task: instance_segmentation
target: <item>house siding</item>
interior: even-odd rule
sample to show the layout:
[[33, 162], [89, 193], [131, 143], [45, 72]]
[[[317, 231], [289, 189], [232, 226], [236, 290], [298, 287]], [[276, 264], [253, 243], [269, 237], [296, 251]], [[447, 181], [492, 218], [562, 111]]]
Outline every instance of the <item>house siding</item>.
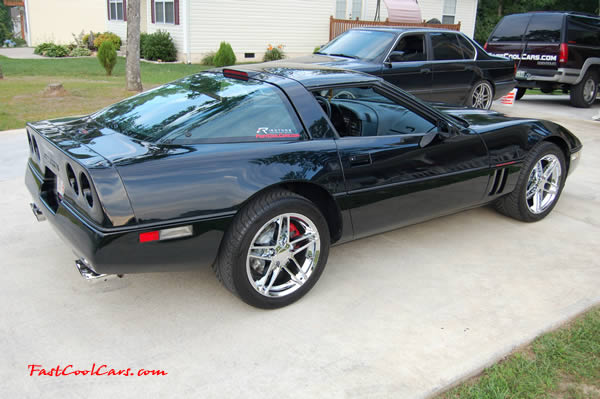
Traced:
[[[230, 43], [239, 61], [261, 61], [268, 44], [276, 45], [283, 44], [287, 55], [292, 57], [312, 53], [314, 47], [327, 43], [329, 35], [329, 17], [335, 13], [335, 1], [311, 0], [293, 0], [241, 2], [234, 0], [224, 0], [217, 2], [191, 1], [190, 6], [190, 30], [192, 61], [196, 62], [206, 53], [217, 50], [221, 41], [226, 41]], [[244, 53], [255, 53], [255, 58], [244, 59]]]
[[34, 46], [44, 42], [53, 42], [57, 44], [67, 44], [73, 42], [73, 34], [78, 35], [82, 31], [86, 32], [103, 30], [105, 19], [106, 21], [106, 3], [96, 0], [91, 1], [73, 0], [61, 0], [60, 4], [43, 0], [28, 0], [28, 6], [27, 8], [31, 42], [30, 45]]

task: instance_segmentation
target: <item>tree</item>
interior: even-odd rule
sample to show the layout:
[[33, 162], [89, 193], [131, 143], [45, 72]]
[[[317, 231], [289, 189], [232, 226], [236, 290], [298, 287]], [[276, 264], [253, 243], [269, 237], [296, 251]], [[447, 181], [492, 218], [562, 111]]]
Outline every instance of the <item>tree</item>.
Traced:
[[127, 90], [141, 92], [143, 89], [141, 80], [140, 65], [140, 0], [129, 0], [127, 3], [127, 34], [126, 57], [126, 74]]
[[10, 15], [10, 11], [9, 7], [5, 6], [3, 0], [0, 0], [0, 47], [3, 45], [5, 40], [12, 38], [13, 26], [12, 20]]

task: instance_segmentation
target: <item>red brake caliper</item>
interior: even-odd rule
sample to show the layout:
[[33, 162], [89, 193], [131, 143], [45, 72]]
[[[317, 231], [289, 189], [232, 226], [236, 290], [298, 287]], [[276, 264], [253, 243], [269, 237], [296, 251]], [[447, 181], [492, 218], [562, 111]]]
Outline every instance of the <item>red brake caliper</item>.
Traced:
[[295, 225], [294, 223], [290, 223], [290, 241], [297, 237], [301, 235], [300, 231], [298, 229]]

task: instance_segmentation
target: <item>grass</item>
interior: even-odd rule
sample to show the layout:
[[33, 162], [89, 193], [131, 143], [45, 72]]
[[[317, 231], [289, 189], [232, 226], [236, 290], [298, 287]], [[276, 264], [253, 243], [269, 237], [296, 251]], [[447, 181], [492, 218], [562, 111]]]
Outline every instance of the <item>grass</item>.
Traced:
[[537, 338], [531, 345], [513, 354], [501, 362], [484, 371], [482, 375], [464, 383], [444, 394], [440, 395], [438, 399], [510, 399], [568, 398], [577, 399], [600, 399], [600, 307], [594, 309], [560, 329]]
[[[74, 115], [88, 114], [136, 93], [125, 90], [125, 58], [119, 57], [112, 76], [108, 77], [96, 58], [46, 59], [11, 59], [0, 55], [0, 64], [5, 78], [0, 80], [0, 131], [25, 127], [25, 122]], [[145, 90], [167, 82], [210, 68], [202, 65], [172, 64], [154, 64], [141, 62], [141, 76]], [[44, 89], [49, 83], [62, 82], [66, 92], [62, 95], [51, 97], [44, 94]]]

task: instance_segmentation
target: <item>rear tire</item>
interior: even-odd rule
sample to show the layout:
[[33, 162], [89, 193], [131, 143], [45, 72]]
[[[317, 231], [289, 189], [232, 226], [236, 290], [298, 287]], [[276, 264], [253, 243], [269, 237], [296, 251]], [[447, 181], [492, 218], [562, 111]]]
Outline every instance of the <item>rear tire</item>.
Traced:
[[517, 90], [515, 98], [516, 101], [520, 100], [524, 95], [525, 94], [527, 89], [525, 88], [517, 88]]
[[260, 194], [238, 212], [223, 239], [217, 260], [213, 266], [216, 275], [226, 288], [247, 303], [255, 307], [269, 309], [282, 307], [291, 304], [307, 293], [316, 283], [324, 269], [327, 262], [330, 240], [328, 225], [318, 208], [306, 198], [285, 190], [277, 189]]
[[557, 203], [565, 183], [567, 172], [564, 155], [561, 149], [553, 143], [543, 141], [530, 151], [523, 164], [515, 189], [509, 194], [497, 200], [494, 204], [497, 210], [505, 215], [524, 222], [535, 222], [541, 220], [549, 214]]
[[468, 97], [467, 104], [469, 107], [483, 109], [487, 110], [491, 108], [492, 102], [493, 102], [494, 90], [492, 86], [489, 82], [484, 80], [480, 80], [475, 84], [470, 92]]
[[598, 76], [590, 71], [589, 70], [578, 84], [572, 86], [570, 90], [570, 101], [573, 106], [581, 108], [588, 108], [595, 102], [598, 92]]

